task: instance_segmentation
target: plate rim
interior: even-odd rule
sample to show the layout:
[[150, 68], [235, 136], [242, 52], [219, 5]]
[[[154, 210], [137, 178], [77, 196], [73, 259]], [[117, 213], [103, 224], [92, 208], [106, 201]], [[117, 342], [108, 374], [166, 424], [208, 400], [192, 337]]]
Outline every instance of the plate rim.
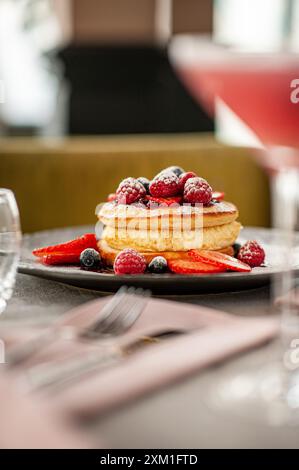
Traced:
[[[183, 275], [171, 273], [158, 274], [148, 273], [137, 275], [116, 275], [113, 273], [88, 271], [81, 270], [79, 266], [47, 266], [39, 265], [38, 261], [22, 259], [22, 254], [26, 249], [26, 241], [32, 243], [32, 239], [44, 236], [55, 236], [55, 233], [72, 232], [72, 231], [85, 233], [93, 230], [94, 226], [86, 225], [81, 226], [57, 228], [35, 232], [30, 234], [25, 234], [23, 238], [24, 244], [18, 266], [18, 272], [68, 284], [75, 283], [78, 287], [78, 283], [82, 282], [82, 288], [86, 288], [87, 283], [99, 282], [99, 288], [116, 285], [123, 283], [140, 283], [151, 284], [155, 287], [167, 287], [179, 284], [186, 288], [189, 285], [194, 287], [195, 282], [199, 280], [206, 287], [209, 285], [214, 286], [219, 285], [219, 291], [222, 286], [235, 283], [237, 288], [244, 284], [244, 289], [248, 283], [248, 289], [253, 283], [268, 284], [272, 276], [281, 273], [283, 270], [279, 267], [268, 267], [256, 268], [252, 271], [248, 273], [238, 272], [230, 272], [207, 274], [193, 274]], [[261, 227], [252, 227], [248, 226], [243, 229], [257, 232], [257, 237], [264, 232], [268, 233], [276, 229]], [[299, 273], [299, 267], [294, 270]], [[243, 239], [242, 234], [239, 239]]]

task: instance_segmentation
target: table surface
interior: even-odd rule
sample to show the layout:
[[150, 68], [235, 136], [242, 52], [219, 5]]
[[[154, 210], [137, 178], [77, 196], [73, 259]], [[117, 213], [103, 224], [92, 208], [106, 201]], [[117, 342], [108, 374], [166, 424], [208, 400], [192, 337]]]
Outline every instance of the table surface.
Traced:
[[[86, 430], [100, 442], [105, 442], [108, 447], [123, 448], [286, 448], [297, 448], [299, 444], [298, 428], [271, 427], [246, 420], [238, 416], [216, 411], [207, 406], [203, 391], [208, 387], [216, 387], [218, 378], [228, 370], [243, 371], [252, 364], [265, 364], [270, 359], [278, 355], [278, 348], [275, 342], [259, 349], [195, 375], [188, 379], [164, 389], [104, 416], [96, 418], [86, 426]], [[18, 274], [15, 291], [6, 311], [2, 315], [1, 320], [2, 324], [15, 326], [35, 323], [46, 324], [70, 308], [106, 294], [69, 286], [27, 275]], [[239, 292], [193, 296], [168, 297], [174, 300], [203, 305], [239, 315], [271, 315], [269, 289], [265, 287], [260, 289]]]

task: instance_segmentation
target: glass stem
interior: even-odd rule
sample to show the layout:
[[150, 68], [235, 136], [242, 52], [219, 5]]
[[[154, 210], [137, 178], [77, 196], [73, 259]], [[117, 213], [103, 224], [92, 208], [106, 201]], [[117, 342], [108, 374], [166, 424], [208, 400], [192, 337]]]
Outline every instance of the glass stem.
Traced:
[[281, 324], [280, 337], [282, 360], [282, 376], [284, 379], [284, 395], [287, 396], [294, 380], [296, 372], [296, 364], [292, 364], [292, 349], [297, 339], [299, 347], [299, 317], [295, 299], [296, 277], [294, 269], [296, 253], [296, 231], [298, 204], [299, 186], [299, 169], [293, 168], [287, 168], [279, 171], [273, 179], [272, 195], [273, 199], [273, 220], [276, 230], [276, 235], [277, 239], [275, 245], [281, 247], [279, 255], [280, 256], [279, 263], [282, 267], [282, 271], [273, 280], [272, 286], [273, 290], [273, 297], [275, 304], [281, 315]]

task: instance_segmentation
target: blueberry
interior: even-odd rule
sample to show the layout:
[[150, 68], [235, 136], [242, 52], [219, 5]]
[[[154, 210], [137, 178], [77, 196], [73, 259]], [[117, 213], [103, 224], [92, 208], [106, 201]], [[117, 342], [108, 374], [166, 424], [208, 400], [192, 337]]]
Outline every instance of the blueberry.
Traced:
[[162, 171], [171, 171], [177, 175], [175, 176], [179, 176], [178, 177], [183, 173], [186, 171], [182, 168], [178, 166], [171, 166]]
[[150, 272], [158, 274], [164, 273], [167, 269], [168, 266], [167, 261], [164, 257], [160, 256], [156, 256], [158, 257], [153, 258], [151, 262], [149, 263], [148, 268]]
[[82, 268], [87, 269], [95, 269], [100, 267], [101, 265], [101, 260], [100, 255], [96, 250], [91, 248], [86, 248], [88, 249], [83, 250], [80, 255], [80, 264]]
[[150, 182], [147, 178], [143, 177], [140, 177], [136, 179], [143, 185], [145, 189], [147, 194], [149, 194], [149, 188]]
[[241, 246], [241, 244], [239, 243], [235, 243], [233, 244], [234, 256], [236, 257], [238, 256]]

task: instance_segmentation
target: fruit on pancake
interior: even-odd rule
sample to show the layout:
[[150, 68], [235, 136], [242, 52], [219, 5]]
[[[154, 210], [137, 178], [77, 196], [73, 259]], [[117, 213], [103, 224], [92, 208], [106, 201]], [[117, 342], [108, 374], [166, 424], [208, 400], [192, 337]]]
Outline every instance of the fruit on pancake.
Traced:
[[241, 246], [241, 244], [239, 243], [234, 243], [232, 246], [234, 254], [234, 257], [238, 258], [238, 254], [240, 250]]
[[184, 187], [184, 201], [191, 203], [201, 203], [207, 206], [211, 202], [212, 198], [212, 189], [208, 182], [202, 178], [198, 177], [194, 177], [187, 180]]
[[117, 256], [114, 262], [114, 270], [115, 274], [119, 275], [128, 274], [141, 274], [145, 272], [146, 266], [146, 261], [144, 257], [139, 253], [133, 249], [127, 248], [120, 252]]
[[254, 241], [249, 241], [243, 245], [240, 249], [238, 253], [238, 259], [252, 267], [257, 267], [259, 266], [264, 262], [265, 258], [265, 252], [263, 248], [259, 245], [257, 241], [253, 240]]
[[113, 202], [117, 198], [116, 193], [110, 193], [107, 198], [108, 203], [109, 202]]
[[160, 174], [156, 176], [150, 184], [149, 190], [151, 195], [155, 197], [170, 197], [174, 196], [178, 194], [178, 182], [179, 180], [175, 173], [171, 171], [165, 171]]
[[199, 261], [188, 260], [182, 259], [176, 260], [170, 260], [168, 263], [169, 269], [173, 272], [179, 274], [185, 274], [208, 273], [206, 274], [224, 272], [225, 268], [221, 266], [218, 266]]
[[155, 197], [147, 195], [145, 198], [147, 200], [154, 203], [161, 204], [165, 204], [168, 206], [169, 206], [174, 203], [179, 204], [182, 202], [182, 198], [181, 196], [177, 196], [169, 198], [167, 198]]
[[179, 192], [183, 194], [185, 184], [189, 178], [197, 177], [197, 175], [193, 172], [184, 172], [186, 173], [182, 173], [179, 177]]
[[95, 269], [100, 267], [101, 265], [101, 258], [99, 252], [92, 248], [88, 248], [84, 250], [83, 250], [80, 255], [80, 264], [82, 268], [87, 269]]
[[235, 258], [225, 254], [213, 251], [205, 250], [190, 250], [188, 253], [191, 259], [210, 264], [217, 267], [221, 267], [228, 270], [243, 272], [251, 272], [251, 267], [247, 264], [242, 262]]
[[138, 181], [143, 185], [145, 189], [147, 194], [149, 194], [149, 190], [150, 180], [144, 177], [140, 177], [136, 179], [138, 180], [136, 181]]
[[223, 192], [217, 191], [213, 191], [212, 196], [212, 200], [215, 201], [219, 202], [223, 200], [225, 195], [225, 193]]
[[33, 250], [33, 255], [39, 257], [43, 257], [47, 255], [63, 254], [67, 255], [68, 254], [72, 256], [76, 254], [79, 262], [79, 256], [82, 251], [86, 248], [93, 248], [97, 251], [97, 241], [95, 235], [96, 234], [88, 233], [74, 240], [59, 244], [41, 248]]
[[51, 253], [43, 256], [38, 259], [47, 265], [71, 264], [75, 264], [79, 263], [80, 255], [80, 253], [70, 253], [64, 252], [66, 253]]
[[[170, 261], [174, 263], [173, 270], [186, 273], [217, 272], [232, 270], [249, 271], [251, 267], [230, 257], [224, 258], [192, 259], [188, 254], [188, 250], [215, 252], [222, 251], [226, 254], [233, 255], [234, 251], [232, 246], [237, 239], [242, 225], [237, 220], [239, 211], [232, 203], [224, 201], [224, 192], [214, 192], [208, 182], [193, 172], [187, 172], [178, 166], [171, 166], [161, 171], [150, 181], [144, 177], [125, 179], [116, 191], [116, 203], [107, 203], [102, 205], [97, 215], [104, 227], [98, 245], [101, 258], [107, 266], [115, 265], [116, 274], [124, 274], [144, 272], [146, 263], [148, 267], [147, 272], [162, 272]], [[113, 201], [115, 197], [111, 196], [109, 200]], [[185, 222], [188, 215], [188, 227]], [[126, 204], [125, 211], [123, 205]]]
[[162, 171], [163, 172], [171, 171], [177, 175], [175, 176], [179, 176], [178, 177], [183, 173], [184, 173], [185, 170], [181, 167], [177, 166], [171, 166]]
[[149, 271], [156, 274], [160, 274], [166, 272], [168, 267], [167, 260], [162, 256], [155, 256], [151, 261], [148, 266]]
[[146, 195], [146, 191], [144, 186], [135, 178], [130, 177], [125, 179], [120, 183], [116, 192], [118, 201], [121, 204], [131, 204], [141, 199]]

